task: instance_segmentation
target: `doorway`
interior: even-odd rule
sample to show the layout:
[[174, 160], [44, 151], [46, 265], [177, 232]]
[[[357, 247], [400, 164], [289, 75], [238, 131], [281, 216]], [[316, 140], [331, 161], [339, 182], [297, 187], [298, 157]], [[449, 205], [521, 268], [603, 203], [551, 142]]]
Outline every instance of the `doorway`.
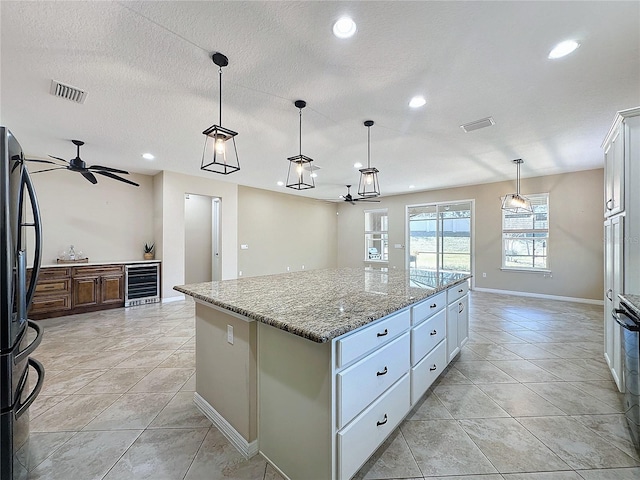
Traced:
[[408, 255], [409, 268], [439, 272], [448, 272], [471, 273], [472, 261], [472, 201], [456, 202], [407, 206], [408, 218], [409, 242]]
[[185, 284], [206, 282], [214, 280], [220, 280], [221, 276], [220, 225], [221, 198], [187, 193], [185, 197]]

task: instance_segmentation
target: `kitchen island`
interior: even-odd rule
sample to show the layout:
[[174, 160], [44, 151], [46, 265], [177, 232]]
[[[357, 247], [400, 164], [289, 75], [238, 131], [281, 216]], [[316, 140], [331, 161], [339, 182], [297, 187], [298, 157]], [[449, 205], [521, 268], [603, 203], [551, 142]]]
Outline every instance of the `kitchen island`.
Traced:
[[177, 286], [173, 288], [196, 299], [196, 384], [195, 403], [246, 457], [260, 452], [286, 479], [349, 479], [397, 426], [468, 339], [467, 293], [469, 275], [412, 270], [408, 271], [340, 268]]

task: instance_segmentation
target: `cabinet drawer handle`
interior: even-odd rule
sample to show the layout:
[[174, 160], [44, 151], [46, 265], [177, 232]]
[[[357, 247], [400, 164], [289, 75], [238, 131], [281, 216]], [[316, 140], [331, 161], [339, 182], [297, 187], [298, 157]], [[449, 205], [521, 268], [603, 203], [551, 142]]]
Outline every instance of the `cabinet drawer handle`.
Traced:
[[379, 337], [386, 336], [388, 333], [388, 329], [385, 329], [384, 332], [380, 333], [377, 333], [377, 337]]
[[387, 374], [388, 372], [388, 370], [386, 366], [385, 366], [383, 371], [381, 372], [377, 372], [377, 376], [381, 376]]
[[437, 306], [437, 304], [435, 303], [431, 305], [430, 304], [430, 308], [436, 308]]
[[608, 199], [606, 203], [606, 207], [608, 210], [612, 210], [613, 208], [614, 207], [609, 205], [612, 204], [613, 204], [613, 199]]
[[432, 336], [437, 334], [437, 332], [434, 328], [434, 330], [430, 332], [431, 337]]
[[609, 289], [608, 291], [607, 289], [606, 296], [609, 301], [613, 301], [613, 299], [610, 295], [611, 292], [612, 294], [612, 289]]
[[53, 284], [54, 285], [41, 285], [40, 289], [41, 288], [43, 290], [49, 290], [57, 288], [57, 285]]
[[457, 293], [461, 293], [465, 290], [461, 289], [457, 291], [459, 292]]
[[462, 313], [464, 310], [464, 305], [463, 303], [459, 303], [459, 313]]
[[384, 419], [383, 421], [379, 421], [377, 422], [377, 426], [381, 426], [387, 423], [388, 419], [387, 414], [384, 415]]
[[430, 371], [435, 371], [437, 368], [438, 367], [434, 364], [431, 368], [430, 366]]

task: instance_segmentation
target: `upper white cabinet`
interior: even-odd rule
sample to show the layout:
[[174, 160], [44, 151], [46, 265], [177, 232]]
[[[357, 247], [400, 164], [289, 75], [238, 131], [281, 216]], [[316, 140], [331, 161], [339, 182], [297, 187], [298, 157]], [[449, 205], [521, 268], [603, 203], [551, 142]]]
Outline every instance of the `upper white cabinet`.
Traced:
[[624, 129], [623, 125], [618, 125], [613, 131], [610, 139], [604, 150], [605, 166], [605, 192], [604, 205], [605, 209], [604, 213], [606, 217], [619, 213], [624, 210], [625, 175], [624, 166]]

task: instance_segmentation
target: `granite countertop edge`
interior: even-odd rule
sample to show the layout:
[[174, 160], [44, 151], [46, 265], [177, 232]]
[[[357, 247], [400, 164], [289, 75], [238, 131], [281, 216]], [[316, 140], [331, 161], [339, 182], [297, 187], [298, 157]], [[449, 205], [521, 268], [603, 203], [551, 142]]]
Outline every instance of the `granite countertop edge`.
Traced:
[[640, 317], [640, 295], [628, 294], [619, 294], [618, 296], [625, 304], [629, 306], [633, 313]]
[[65, 263], [41, 264], [40, 268], [54, 268], [77, 267], [89, 266], [112, 265], [121, 265], [119, 264], [129, 265], [130, 264], [161, 263], [161, 260], [156, 259], [152, 260], [135, 260], [113, 261], [80, 262], [69, 263]]
[[340, 327], [327, 330], [322, 328], [307, 328], [293, 325], [289, 322], [280, 320], [258, 312], [244, 309], [230, 303], [222, 301], [216, 298], [196, 292], [186, 286], [173, 286], [174, 290], [181, 292], [205, 303], [213, 305], [248, 318], [277, 328], [318, 343], [326, 343], [339, 336], [343, 335], [398, 311], [420, 302], [451, 287], [467, 281], [472, 275], [468, 275], [463, 278], [451, 282], [444, 285], [440, 285], [424, 291], [424, 295], [396, 302], [391, 308], [382, 308], [376, 311], [376, 315], [344, 322]]

